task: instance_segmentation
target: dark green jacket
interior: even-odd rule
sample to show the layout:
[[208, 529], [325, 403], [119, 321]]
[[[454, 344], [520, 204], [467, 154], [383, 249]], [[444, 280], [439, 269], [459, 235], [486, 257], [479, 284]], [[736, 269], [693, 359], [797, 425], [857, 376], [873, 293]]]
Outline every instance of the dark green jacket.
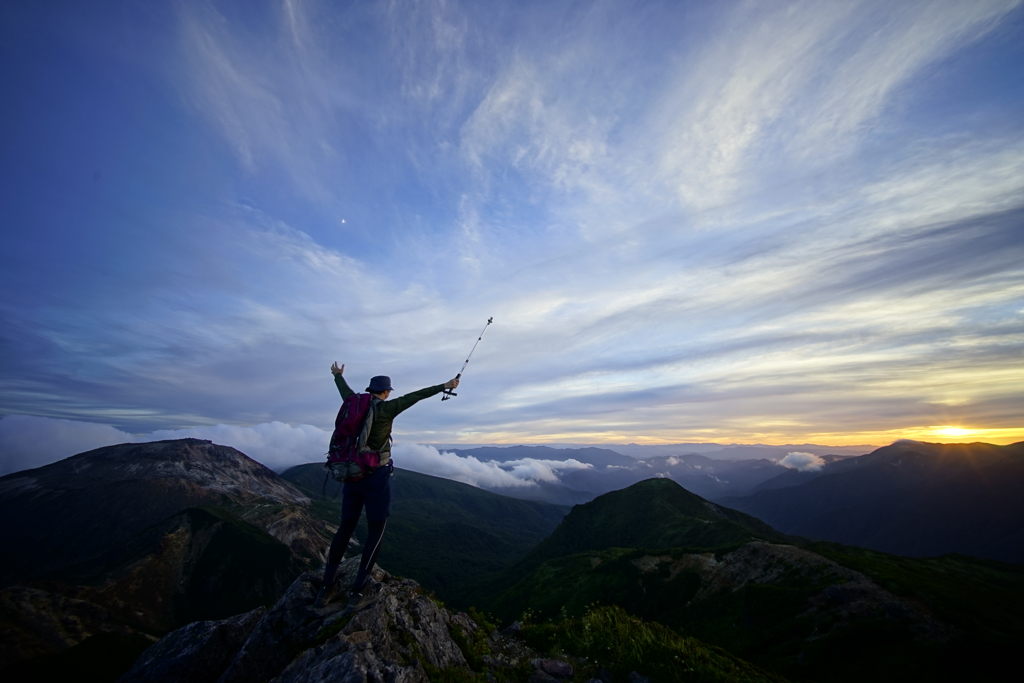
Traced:
[[[377, 403], [376, 412], [366, 446], [370, 450], [381, 450], [381, 465], [386, 464], [390, 459], [390, 437], [394, 419], [401, 413], [419, 401], [435, 395], [444, 390], [444, 383], [413, 392], [394, 399]], [[334, 374], [334, 380], [343, 399], [355, 393], [348, 385], [341, 374]]]

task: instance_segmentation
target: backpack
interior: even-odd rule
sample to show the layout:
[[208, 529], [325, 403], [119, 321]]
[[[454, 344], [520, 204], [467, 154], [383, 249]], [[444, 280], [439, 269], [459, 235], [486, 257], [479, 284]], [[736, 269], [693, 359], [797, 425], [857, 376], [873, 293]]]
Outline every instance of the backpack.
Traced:
[[325, 466], [332, 477], [339, 482], [353, 482], [358, 481], [373, 473], [380, 464], [380, 452], [366, 449], [366, 444], [373, 422], [376, 405], [380, 400], [367, 393], [351, 395], [344, 399], [336, 419]]

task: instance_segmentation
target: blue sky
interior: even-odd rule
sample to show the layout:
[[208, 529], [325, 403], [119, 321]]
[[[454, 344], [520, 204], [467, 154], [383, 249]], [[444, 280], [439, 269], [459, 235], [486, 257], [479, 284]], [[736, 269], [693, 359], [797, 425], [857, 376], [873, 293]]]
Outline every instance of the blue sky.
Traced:
[[1007, 443], [1024, 438], [1024, 15], [1020, 2], [302, 2], [6, 3], [0, 11], [0, 231], [0, 415], [23, 416], [105, 425], [133, 434], [193, 428], [327, 429], [339, 402], [327, 368], [336, 359], [359, 390], [371, 374], [390, 374], [399, 394], [454, 376], [486, 318], [496, 318], [468, 370], [458, 400], [415, 408], [400, 419], [400, 437], [417, 442], [641, 442], [884, 443], [901, 437]]

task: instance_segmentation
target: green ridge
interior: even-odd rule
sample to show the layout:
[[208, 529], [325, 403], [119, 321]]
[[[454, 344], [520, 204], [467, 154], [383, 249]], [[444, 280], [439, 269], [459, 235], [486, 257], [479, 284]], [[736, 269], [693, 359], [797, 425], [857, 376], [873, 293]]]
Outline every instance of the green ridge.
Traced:
[[[596, 604], [617, 606], [636, 619], [663, 624], [677, 632], [726, 649], [730, 654], [791, 679], [812, 681], [999, 680], [1024, 632], [1024, 567], [958, 556], [918, 560], [834, 544], [798, 542], [802, 549], [793, 548], [792, 540], [727, 509], [711, 505], [670, 482], [649, 480], [574, 508], [557, 530], [517, 565], [503, 574], [506, 588], [488, 602], [481, 589], [481, 605], [507, 621], [529, 612], [535, 620], [582, 620]], [[842, 568], [859, 571], [880, 587], [923, 608], [913, 615], [884, 595], [849, 613], [844, 606], [865, 596], [862, 579], [845, 589], [852, 576]], [[730, 585], [709, 585], [703, 568], [724, 563], [735, 569]], [[791, 545], [748, 544], [752, 537], [773, 541], [790, 540]]]

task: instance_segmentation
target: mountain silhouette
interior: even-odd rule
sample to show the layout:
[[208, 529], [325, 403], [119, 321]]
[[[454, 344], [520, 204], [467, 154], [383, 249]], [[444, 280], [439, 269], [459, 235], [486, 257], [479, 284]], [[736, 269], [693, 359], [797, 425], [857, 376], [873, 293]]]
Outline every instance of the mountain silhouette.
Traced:
[[717, 502], [752, 514], [786, 533], [870, 548], [891, 553], [920, 557], [957, 553], [1024, 564], [1024, 442], [1006, 446], [979, 443], [965, 444], [941, 444], [901, 441], [863, 456], [825, 465], [818, 473], [788, 473], [762, 485], [762, 489], [748, 496], [715, 498]]

